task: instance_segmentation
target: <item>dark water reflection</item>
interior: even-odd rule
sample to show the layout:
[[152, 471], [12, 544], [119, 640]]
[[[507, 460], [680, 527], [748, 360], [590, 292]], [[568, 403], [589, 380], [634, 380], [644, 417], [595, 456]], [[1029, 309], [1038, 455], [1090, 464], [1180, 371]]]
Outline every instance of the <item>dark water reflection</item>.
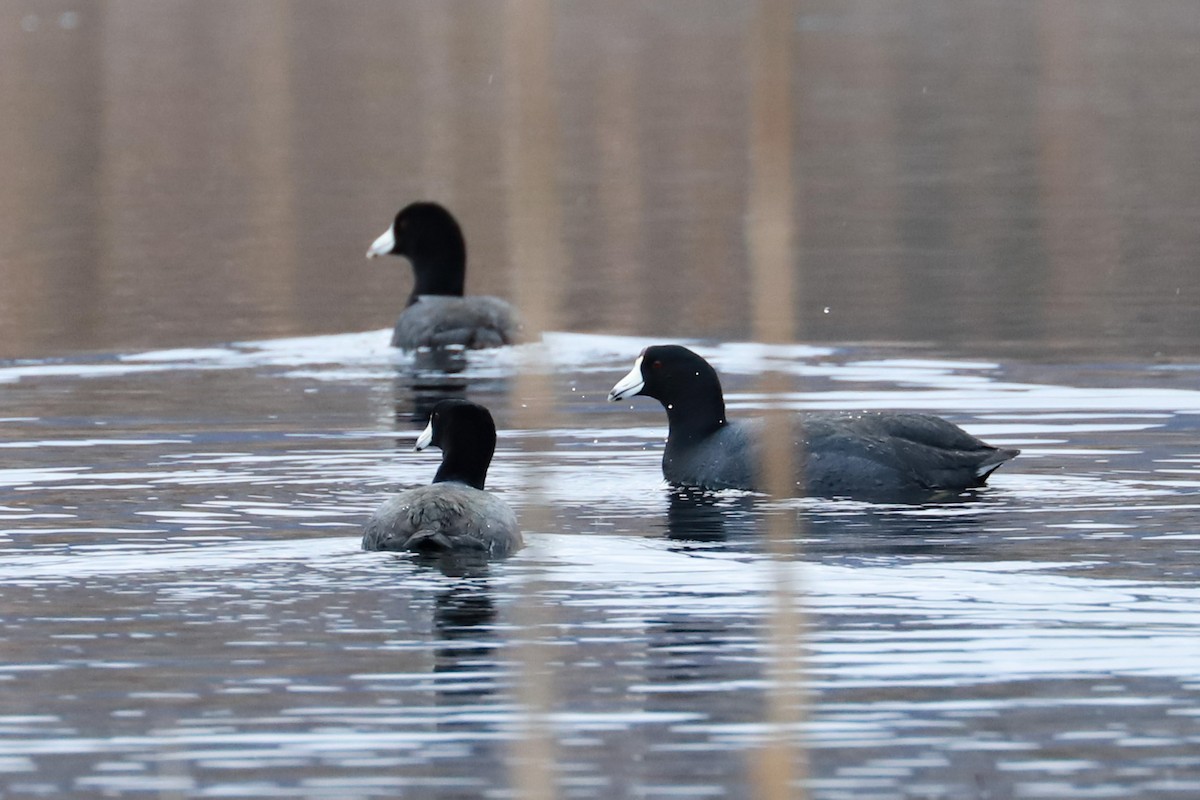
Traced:
[[[1200, 795], [1200, 437], [1200, 304], [1199, 17], [1192, 2], [808, 2], [801, 4], [553, 4], [545, 105], [555, 134], [514, 158], [514, 27], [529, 21], [518, 3], [107, 2], [85, 5], [19, 0], [0, 20], [0, 648], [0, 797], [508, 797], [534, 725], [523, 679], [544, 680], [557, 797], [755, 797], [763, 746], [781, 739], [808, 759], [805, 787], [812, 798], [1180, 798]], [[608, 405], [605, 394], [645, 343], [690, 339], [722, 372], [731, 415], [777, 407], [931, 410], [1024, 453], [979, 493], [922, 507], [672, 492], [660, 482], [664, 414], [651, 402]], [[359, 525], [388, 491], [429, 481], [438, 456], [410, 449], [433, 401], [459, 395], [491, 406], [502, 433], [488, 483], [526, 520], [528, 548], [503, 563], [425, 562], [359, 551]], [[405, 359], [386, 345], [410, 280], [402, 264], [367, 264], [361, 254], [401, 201], [440, 198], [461, 214], [471, 245], [473, 291], [542, 300], [555, 329], [544, 349], [478, 354], [447, 364]], [[752, 75], [772, 7], [788, 20], [792, 261], [794, 344], [756, 344], [749, 229]], [[774, 728], [770, 622], [781, 574], [799, 587], [808, 710], [795, 726]], [[555, 226], [563, 252], [551, 281], [512, 232]], [[774, 559], [765, 532], [782, 520], [786, 538]], [[533, 641], [547, 654], [535, 673], [524, 654]], [[532, 189], [553, 214], [527, 216]]]

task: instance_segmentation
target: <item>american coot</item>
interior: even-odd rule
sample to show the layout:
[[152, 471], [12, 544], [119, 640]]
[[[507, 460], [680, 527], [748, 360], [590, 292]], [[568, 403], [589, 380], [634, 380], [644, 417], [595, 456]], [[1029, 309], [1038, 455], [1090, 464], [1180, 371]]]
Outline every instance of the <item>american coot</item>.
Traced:
[[[797, 470], [794, 494], [867, 499], [910, 499], [982, 486], [992, 471], [1018, 454], [1019, 450], [997, 448], [974, 437], [948, 421], [932, 415], [862, 412], [854, 413], [806, 413], [791, 420]], [[669, 430], [663, 461], [663, 475], [670, 484], [711, 489], [734, 488], [754, 490], [760, 488], [758, 440], [762, 433], [763, 421], [728, 421], [718, 374], [696, 353], [677, 345], [647, 347], [636, 360], [633, 369], [610, 390], [610, 402], [641, 394], [659, 400], [667, 411]]]
[[421, 347], [438, 348], [452, 346], [479, 349], [512, 344], [519, 339], [520, 327], [513, 307], [503, 299], [487, 296], [464, 296], [466, 264], [466, 246], [459, 224], [445, 208], [435, 203], [419, 202], [403, 208], [396, 216], [391, 227], [375, 240], [367, 252], [367, 258], [385, 255], [405, 256], [411, 262], [415, 280], [412, 292], [396, 323], [391, 343], [395, 347], [411, 350]]
[[514, 513], [504, 502], [484, 490], [484, 483], [496, 443], [495, 425], [489, 411], [482, 406], [463, 400], [443, 400], [434, 407], [428, 425], [417, 440], [415, 450], [422, 450], [432, 444], [443, 449], [442, 462], [431, 485], [404, 491], [388, 499], [374, 512], [366, 526], [362, 542], [363, 550], [411, 551], [425, 553], [473, 553], [502, 557], [521, 548], [523, 541]]

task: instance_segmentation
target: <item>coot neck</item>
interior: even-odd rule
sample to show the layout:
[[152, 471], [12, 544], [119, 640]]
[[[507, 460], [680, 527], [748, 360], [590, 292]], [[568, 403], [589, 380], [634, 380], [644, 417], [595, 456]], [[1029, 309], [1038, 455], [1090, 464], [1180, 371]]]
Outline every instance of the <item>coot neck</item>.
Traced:
[[727, 424], [723, 396], [719, 383], [713, 385], [706, 381], [694, 381], [684, 391], [676, 393], [671, 399], [661, 400], [668, 417], [668, 435], [671, 440], [678, 441], [698, 440], [708, 436]]
[[494, 452], [495, 438], [494, 433], [489, 441], [486, 437], [478, 438], [470, 442], [443, 443], [443, 459], [432, 483], [449, 482], [462, 483], [480, 490], [484, 489], [486, 475]]
[[410, 256], [415, 280], [408, 304], [413, 304], [420, 295], [464, 296], [465, 287], [466, 257], [465, 244], [461, 240], [444, 242], [437, 253], [423, 253], [419, 255]]

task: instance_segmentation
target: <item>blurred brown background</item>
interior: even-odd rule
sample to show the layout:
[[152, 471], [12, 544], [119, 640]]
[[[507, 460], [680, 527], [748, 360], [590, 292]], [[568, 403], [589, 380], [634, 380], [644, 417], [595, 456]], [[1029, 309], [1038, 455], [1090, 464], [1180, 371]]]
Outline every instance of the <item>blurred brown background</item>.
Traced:
[[[405, 262], [366, 262], [363, 251], [401, 205], [418, 197], [443, 201], [465, 224], [470, 254], [469, 291], [512, 296], [515, 271], [509, 221], [514, 180], [506, 148], [513, 70], [506, 31], [529, 22], [500, 2], [272, 2], [126, 0], [95, 3], [9, 2], [0, 16], [0, 358], [126, 350], [390, 327], [410, 286]], [[1200, 7], [1193, 1], [812, 0], [789, 8], [795, 336], [802, 341], [925, 343], [946, 352], [1062, 357], [1195, 357], [1200, 337]], [[566, 2], [548, 5], [554, 146], [545, 148], [557, 204], [546, 220], [561, 243], [559, 321], [568, 330], [737, 339], [753, 335], [745, 222], [748, 200], [751, 79], [758, 7], [751, 3], [677, 2]]]

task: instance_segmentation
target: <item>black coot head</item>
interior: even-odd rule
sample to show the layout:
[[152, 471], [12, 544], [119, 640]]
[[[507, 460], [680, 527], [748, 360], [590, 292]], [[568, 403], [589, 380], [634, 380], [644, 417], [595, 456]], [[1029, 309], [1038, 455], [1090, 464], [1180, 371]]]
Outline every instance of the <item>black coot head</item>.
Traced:
[[430, 202], [417, 202], [407, 206], [398, 212], [391, 226], [373, 242], [366, 255], [370, 258], [386, 255], [404, 256], [415, 262], [430, 259], [443, 260], [447, 258], [458, 257], [465, 261], [465, 247], [462, 232], [457, 222], [447, 209], [438, 204]]
[[392, 228], [394, 240], [390, 254], [404, 256], [414, 260], [432, 257], [440, 258], [463, 250], [463, 237], [460, 227], [454, 217], [443, 206], [429, 202], [418, 202], [405, 207], [396, 215]]
[[416, 280], [410, 301], [421, 295], [441, 295], [462, 296], [464, 291], [466, 264], [466, 249], [462, 231], [454, 217], [443, 206], [430, 202], [418, 202], [405, 207], [396, 216], [392, 224], [369, 248], [366, 255], [370, 258], [386, 255], [405, 256], [412, 265]]
[[428, 425], [418, 438], [415, 449], [422, 450], [431, 445], [440, 448], [443, 453], [443, 462], [433, 482], [456, 481], [482, 489], [496, 445], [496, 428], [490, 412], [483, 406], [462, 399], [449, 399], [438, 402], [433, 408]]
[[644, 349], [635, 362], [633, 369], [610, 390], [609, 399], [615, 402], [637, 394], [657, 399], [666, 404], [675, 402], [679, 398], [720, 392], [719, 380], [714, 369], [703, 358], [687, 348], [677, 345], [656, 345]]

